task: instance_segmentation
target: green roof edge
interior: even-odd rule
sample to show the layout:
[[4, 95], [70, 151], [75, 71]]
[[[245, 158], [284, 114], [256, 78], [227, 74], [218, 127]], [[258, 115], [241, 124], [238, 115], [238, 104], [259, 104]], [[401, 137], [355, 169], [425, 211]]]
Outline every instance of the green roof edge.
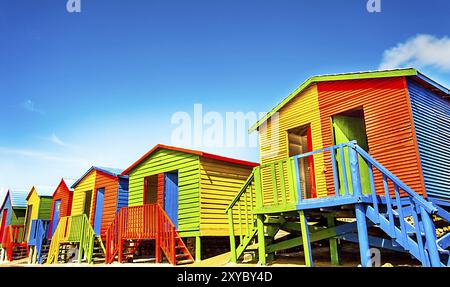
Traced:
[[360, 79], [381, 78], [394, 77], [411, 76], [415, 76], [419, 73], [416, 69], [412, 68], [405, 69], [401, 69], [382, 71], [376, 71], [362, 72], [330, 75], [314, 76], [310, 78], [301, 84], [295, 91], [290, 94], [281, 102], [274, 108], [269, 112], [249, 129], [249, 134], [256, 130], [262, 124], [266, 121], [275, 113], [279, 110], [293, 98], [305, 89], [310, 85], [314, 83], [329, 81], [352, 80]]

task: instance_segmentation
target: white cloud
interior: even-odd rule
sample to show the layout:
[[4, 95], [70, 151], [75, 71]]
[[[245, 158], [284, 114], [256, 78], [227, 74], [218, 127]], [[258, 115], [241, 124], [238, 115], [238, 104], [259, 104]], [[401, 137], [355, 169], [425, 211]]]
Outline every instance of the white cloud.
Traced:
[[55, 144], [57, 145], [64, 146], [66, 145], [56, 134], [52, 134], [50, 137], [50, 141]]
[[400, 43], [384, 52], [382, 61], [379, 68], [383, 70], [389, 69], [409, 67], [420, 68], [429, 67], [438, 69], [444, 71], [450, 71], [450, 38], [447, 36], [440, 38], [438, 38], [432, 35], [424, 34], [420, 34], [402, 43]]
[[20, 106], [24, 109], [31, 112], [36, 113], [43, 115], [46, 113], [41, 109], [36, 106], [35, 102], [29, 99], [22, 102]]
[[19, 149], [4, 147], [0, 147], [0, 154], [13, 155], [28, 157], [36, 158], [40, 160], [47, 161], [51, 161], [71, 163], [78, 163], [85, 164], [87, 161], [84, 160], [79, 158], [75, 158], [62, 156], [50, 153], [40, 151], [23, 149]]

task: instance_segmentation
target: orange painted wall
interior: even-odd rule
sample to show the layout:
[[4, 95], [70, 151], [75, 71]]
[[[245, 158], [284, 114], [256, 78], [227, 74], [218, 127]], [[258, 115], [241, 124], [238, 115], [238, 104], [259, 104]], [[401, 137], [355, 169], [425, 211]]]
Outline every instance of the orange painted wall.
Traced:
[[[319, 102], [321, 117], [322, 134], [324, 146], [333, 146], [333, 140], [331, 116], [359, 107], [363, 107], [365, 116], [366, 129], [370, 155], [372, 156], [415, 191], [421, 194], [425, 194], [425, 190], [415, 134], [406, 82], [404, 77], [393, 78], [324, 82], [318, 83]], [[326, 152], [325, 156], [327, 191], [329, 195], [334, 194], [334, 188], [330, 154]], [[376, 188], [378, 192], [384, 192], [381, 177], [376, 175]]]
[[102, 221], [101, 230], [101, 234], [103, 238], [107, 230], [114, 219], [117, 207], [118, 185], [118, 178], [114, 176], [106, 174], [102, 172], [97, 171], [96, 177], [95, 188], [93, 195], [92, 202], [91, 216], [90, 220], [92, 227], [94, 223], [96, 199], [97, 195], [97, 190], [101, 188], [105, 188], [104, 195], [104, 203]]

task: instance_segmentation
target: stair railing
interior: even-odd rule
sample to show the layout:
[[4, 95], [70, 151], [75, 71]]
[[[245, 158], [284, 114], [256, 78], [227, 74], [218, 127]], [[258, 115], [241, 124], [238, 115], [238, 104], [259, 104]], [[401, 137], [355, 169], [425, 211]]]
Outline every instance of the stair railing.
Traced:
[[[256, 216], [253, 212], [257, 205], [262, 206], [263, 195], [261, 189], [261, 167], [256, 167], [246, 180], [241, 189], [225, 211], [228, 215], [230, 246], [230, 253], [231, 251], [230, 260], [232, 262], [236, 262], [240, 255], [236, 247], [236, 243], [240, 250], [243, 250], [248, 243], [256, 232]], [[238, 236], [238, 243], [236, 240], [236, 236]]]
[[73, 216], [62, 217], [59, 222], [51, 241], [47, 262], [49, 264], [58, 262], [60, 244], [65, 243], [78, 243], [79, 245], [78, 261], [80, 264], [84, 254], [89, 264], [92, 263], [92, 257], [95, 237], [95, 233], [91, 225], [89, 220], [85, 214]]
[[4, 235], [2, 241], [2, 246], [6, 251], [6, 256], [7, 260], [11, 261], [13, 256], [13, 250], [15, 246], [16, 245], [25, 244], [26, 246], [25, 235], [25, 229], [24, 225], [10, 225], [6, 227], [4, 231]]
[[117, 254], [119, 262], [122, 262], [123, 241], [126, 240], [155, 239], [157, 247], [156, 262], [160, 260], [159, 249], [161, 249], [171, 264], [176, 265], [176, 249], [178, 233], [175, 226], [159, 204], [146, 204], [141, 206], [125, 207], [121, 208], [114, 220], [108, 228], [106, 236], [106, 263], [111, 264]]

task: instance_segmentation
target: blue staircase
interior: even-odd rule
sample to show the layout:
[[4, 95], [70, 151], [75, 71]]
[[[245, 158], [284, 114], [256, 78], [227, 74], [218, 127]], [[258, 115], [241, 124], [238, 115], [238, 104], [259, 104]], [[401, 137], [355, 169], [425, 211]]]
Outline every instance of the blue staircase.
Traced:
[[[272, 244], [265, 231], [268, 224], [263, 219], [273, 216], [282, 217], [296, 212], [300, 214], [295, 220], [302, 225], [302, 240], [291, 239], [285, 246], [293, 247], [302, 245], [304, 249], [306, 266], [313, 266], [311, 243], [320, 238], [334, 240], [338, 238], [359, 244], [361, 261], [361, 266], [372, 267], [371, 247], [394, 250], [408, 253], [426, 267], [439, 267], [450, 266], [450, 233], [437, 238], [435, 222], [437, 218], [446, 223], [450, 222], [450, 213], [429, 201], [409, 187], [360, 147], [356, 141], [346, 143], [291, 157], [280, 162], [263, 165], [254, 169], [252, 175], [227, 209], [230, 226], [231, 261], [235, 262], [249, 246], [254, 238], [258, 238], [259, 262], [265, 264], [266, 254], [275, 251], [283, 243]], [[315, 156], [320, 153], [329, 155], [322, 158], [331, 166], [332, 174], [327, 174], [329, 184], [334, 185], [334, 194], [324, 198], [302, 198], [299, 159]], [[340, 226], [331, 229], [327, 236], [322, 237], [308, 223], [308, 214], [320, 212], [325, 216], [344, 208], [353, 212], [356, 223], [351, 231], [336, 233]], [[259, 223], [243, 229], [236, 229], [236, 219], [252, 219], [256, 217], [260, 218]], [[278, 170], [281, 179], [278, 184], [274, 171], [271, 179], [264, 175], [263, 169]], [[369, 234], [369, 230], [378, 229], [384, 233], [384, 237], [375, 237]], [[235, 244], [235, 234], [240, 234], [240, 243]], [[256, 200], [251, 200], [248, 208], [246, 198], [255, 196]], [[361, 172], [368, 173], [363, 175], [366, 180], [365, 185], [361, 181]], [[263, 183], [265, 179], [273, 182], [271, 187]], [[270, 202], [266, 203], [267, 195], [273, 195]], [[243, 217], [240, 214], [251, 214]], [[244, 208], [241, 202], [245, 203]]]
[[50, 241], [48, 238], [50, 222], [49, 220], [36, 219], [38, 220], [33, 220], [30, 228], [30, 232], [28, 242], [29, 247], [34, 252], [30, 252], [31, 263], [36, 263], [41, 264], [45, 261], [48, 251], [50, 245]]

